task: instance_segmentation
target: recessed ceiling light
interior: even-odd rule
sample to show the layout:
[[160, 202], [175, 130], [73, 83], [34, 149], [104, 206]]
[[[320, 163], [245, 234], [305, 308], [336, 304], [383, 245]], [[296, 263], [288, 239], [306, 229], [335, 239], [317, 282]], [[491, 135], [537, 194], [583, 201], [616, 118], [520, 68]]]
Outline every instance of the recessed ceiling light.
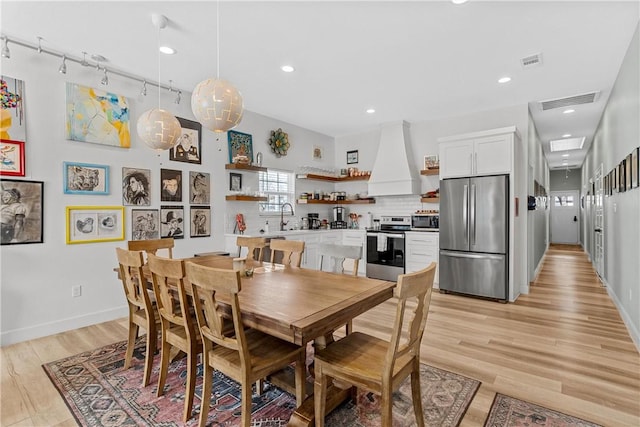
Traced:
[[568, 134], [564, 134], [563, 133], [562, 138], [567, 138], [572, 136], [571, 134], [567, 133]]
[[552, 152], [563, 151], [582, 149], [586, 137], [581, 137], [579, 138], [574, 138], [554, 140], [550, 140], [550, 149]]
[[512, 80], [511, 79], [511, 78], [506, 76], [501, 78], [497, 81], [500, 83], [506, 83]]
[[295, 68], [293, 66], [289, 65], [283, 65], [281, 68], [282, 71], [289, 73], [295, 71]]
[[176, 50], [168, 46], [161, 46], [159, 49], [161, 53], [167, 54], [168, 55], [172, 55], [176, 53]]
[[451, 0], [453, 4], [462, 4], [467, 2], [469, 0]]
[[573, 109], [566, 109], [568, 110], [564, 110], [563, 113], [566, 114], [574, 113], [576, 111]]
[[375, 113], [376, 110], [372, 108], [368, 108], [366, 111], [366, 113], [371, 114]]
[[568, 157], [571, 155], [567, 154], [563, 154], [562, 157]]

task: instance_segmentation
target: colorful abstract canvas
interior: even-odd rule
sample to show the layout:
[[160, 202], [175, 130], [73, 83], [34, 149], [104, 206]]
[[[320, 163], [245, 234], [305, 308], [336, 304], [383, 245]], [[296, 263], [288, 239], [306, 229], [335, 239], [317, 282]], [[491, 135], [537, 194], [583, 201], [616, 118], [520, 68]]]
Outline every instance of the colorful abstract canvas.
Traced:
[[0, 76], [0, 98], [1, 102], [0, 117], [0, 139], [26, 142], [26, 134], [24, 102], [24, 81], [5, 76]]
[[67, 83], [66, 90], [66, 100], [67, 104], [66, 125], [67, 138], [74, 141], [87, 142], [126, 148], [130, 148], [131, 139], [130, 130], [130, 113], [126, 97], [102, 90], [71, 83]]

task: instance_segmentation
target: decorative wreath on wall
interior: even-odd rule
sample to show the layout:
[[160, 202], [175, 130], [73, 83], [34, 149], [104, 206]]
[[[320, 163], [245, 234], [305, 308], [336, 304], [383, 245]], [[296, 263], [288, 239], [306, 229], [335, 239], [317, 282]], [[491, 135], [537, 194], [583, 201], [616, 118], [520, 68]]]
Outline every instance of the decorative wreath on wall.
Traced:
[[273, 153], [278, 157], [285, 156], [290, 146], [288, 138], [288, 134], [284, 132], [280, 127], [276, 130], [272, 130], [271, 135], [269, 139], [269, 144]]

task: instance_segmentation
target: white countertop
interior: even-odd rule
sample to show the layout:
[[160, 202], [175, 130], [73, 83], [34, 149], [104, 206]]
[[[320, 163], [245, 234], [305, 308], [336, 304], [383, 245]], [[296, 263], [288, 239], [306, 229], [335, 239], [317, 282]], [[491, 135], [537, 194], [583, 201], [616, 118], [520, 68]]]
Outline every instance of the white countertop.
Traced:
[[[296, 230], [274, 231], [270, 231], [267, 233], [261, 233], [257, 232], [251, 233], [245, 233], [241, 236], [252, 237], [265, 237], [269, 238], [271, 237], [288, 236], [303, 235], [320, 234], [332, 232], [341, 232], [345, 231], [352, 232], [365, 232], [365, 229], [319, 229], [315, 230]], [[227, 233], [226, 232], [225, 236], [238, 236], [241, 234]]]

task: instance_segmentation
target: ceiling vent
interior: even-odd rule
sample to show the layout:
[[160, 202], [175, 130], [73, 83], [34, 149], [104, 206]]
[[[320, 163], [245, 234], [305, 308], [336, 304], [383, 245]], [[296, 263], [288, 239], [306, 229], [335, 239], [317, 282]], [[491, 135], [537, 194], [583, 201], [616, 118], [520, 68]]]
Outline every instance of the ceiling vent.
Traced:
[[542, 64], [542, 56], [541, 52], [536, 54], [530, 55], [521, 59], [521, 64], [524, 69], [532, 68], [538, 66]]
[[564, 98], [552, 99], [553, 100], [540, 101], [540, 107], [542, 111], [558, 108], [565, 108], [571, 106], [583, 104], [587, 104], [595, 102], [601, 92], [597, 91], [588, 93]]

